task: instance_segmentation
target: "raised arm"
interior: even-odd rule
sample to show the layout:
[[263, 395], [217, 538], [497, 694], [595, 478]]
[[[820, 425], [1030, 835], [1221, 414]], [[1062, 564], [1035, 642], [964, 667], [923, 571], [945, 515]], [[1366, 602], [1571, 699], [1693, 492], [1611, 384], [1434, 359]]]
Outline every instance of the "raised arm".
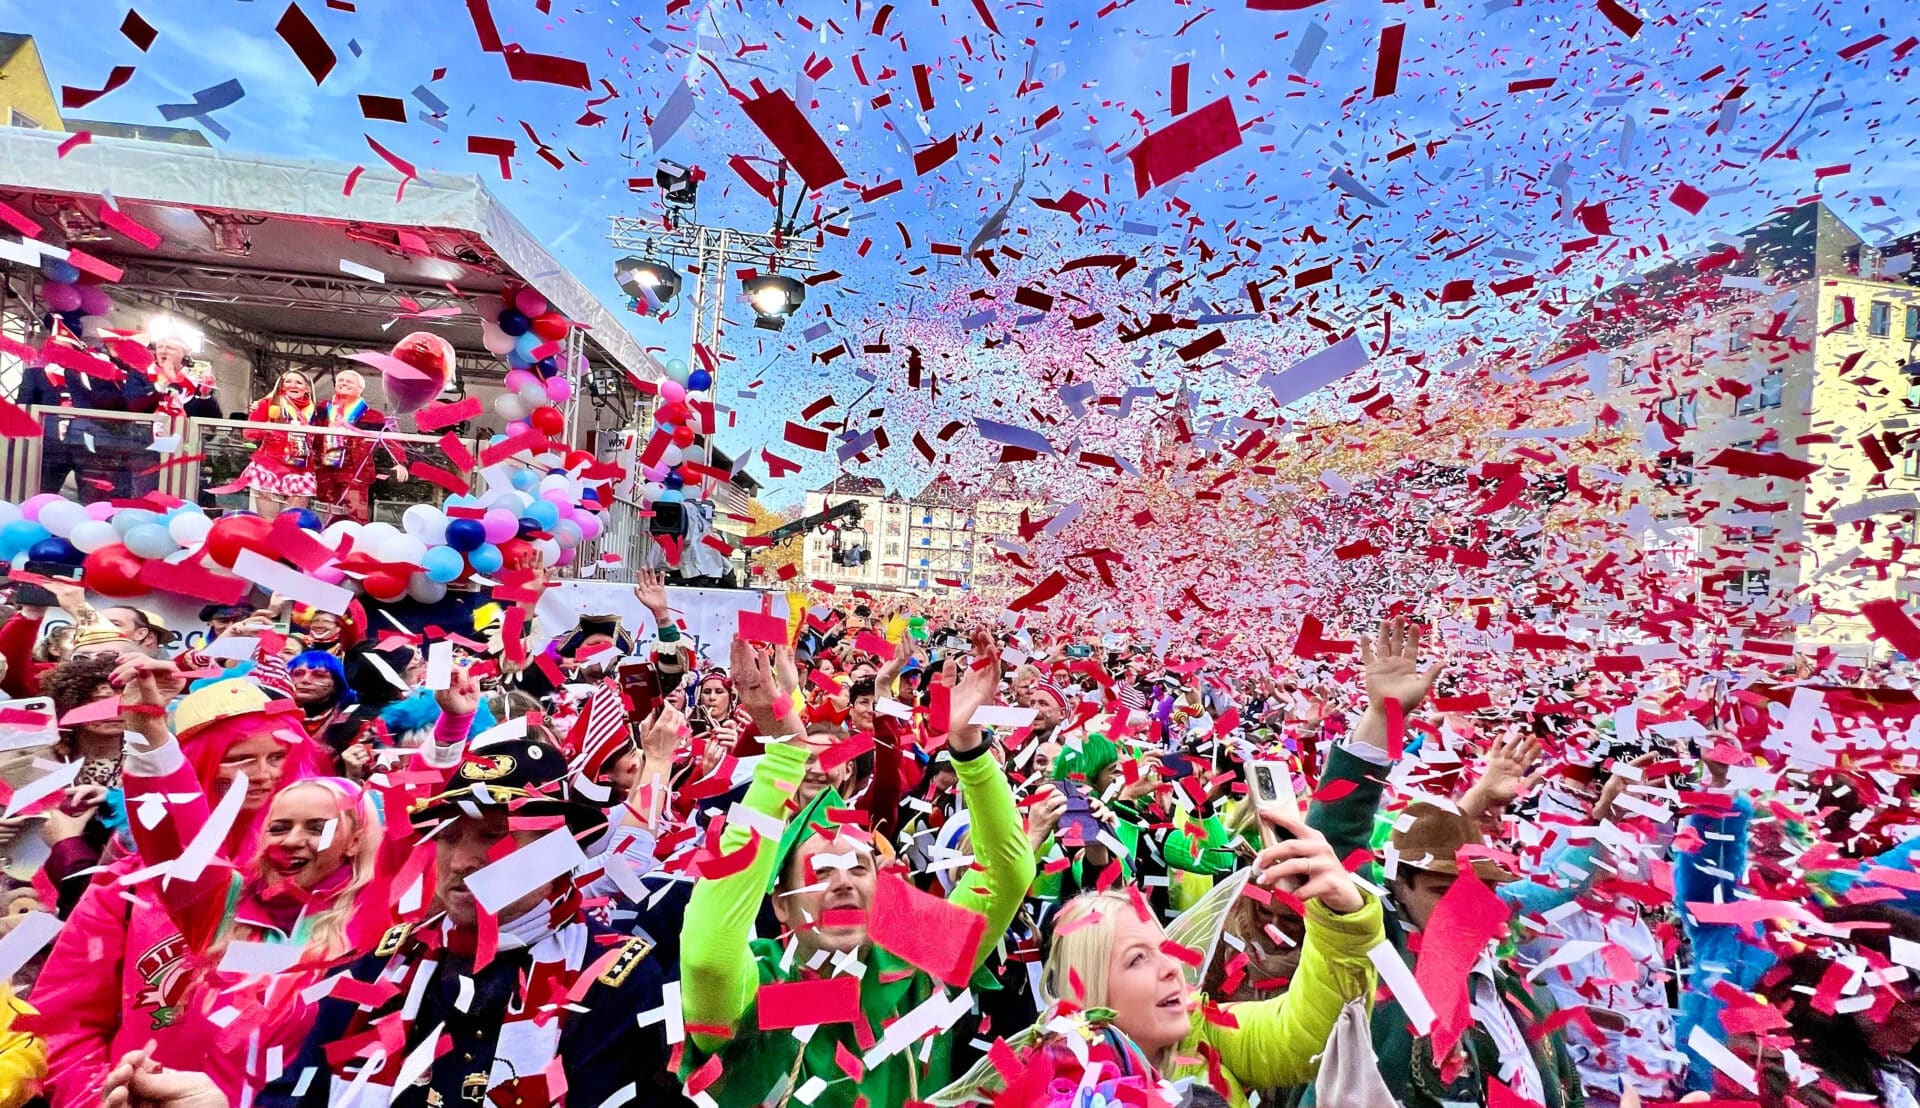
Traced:
[[[694, 1046], [701, 1051], [717, 1051], [735, 1031], [753, 1001], [758, 985], [756, 961], [750, 947], [756, 915], [772, 881], [777, 857], [776, 842], [761, 838], [749, 862], [738, 871], [721, 877], [701, 877], [695, 884], [687, 906], [681, 946], [682, 1009], [685, 1027]], [[734, 639], [730, 668], [737, 692], [762, 732], [777, 739], [795, 733], [796, 722], [789, 701], [777, 694], [769, 662], [744, 640]], [[769, 745], [745, 797], [744, 806], [785, 826], [788, 804], [805, 772], [807, 751], [796, 745], [776, 741]], [[730, 822], [721, 835], [720, 850], [724, 856], [747, 848], [754, 836], [750, 828]]]
[[[1344, 862], [1354, 853], [1370, 848], [1375, 816], [1384, 791], [1386, 772], [1391, 764], [1391, 739], [1387, 703], [1396, 703], [1404, 720], [1420, 708], [1445, 664], [1438, 660], [1423, 671], [1418, 667], [1420, 629], [1399, 618], [1384, 621], [1372, 640], [1361, 639], [1360, 649], [1367, 706], [1351, 737], [1328, 753], [1306, 819], [1308, 825], [1325, 836], [1337, 856]], [[1342, 786], [1329, 791], [1328, 786], [1338, 781]], [[1320, 801], [1321, 794], [1331, 794], [1331, 799]]]
[[[948, 745], [971, 820], [970, 837], [975, 860], [985, 871], [981, 882], [967, 884], [953, 895], [953, 902], [986, 915], [988, 936], [1004, 934], [1036, 874], [1033, 848], [1023, 828], [1005, 772], [991, 756], [981, 726], [968, 722], [979, 708], [994, 701], [1000, 680], [999, 650], [988, 633], [977, 629], [973, 637], [973, 662], [951, 694]], [[978, 957], [982, 961], [992, 952], [993, 944], [983, 942]]]

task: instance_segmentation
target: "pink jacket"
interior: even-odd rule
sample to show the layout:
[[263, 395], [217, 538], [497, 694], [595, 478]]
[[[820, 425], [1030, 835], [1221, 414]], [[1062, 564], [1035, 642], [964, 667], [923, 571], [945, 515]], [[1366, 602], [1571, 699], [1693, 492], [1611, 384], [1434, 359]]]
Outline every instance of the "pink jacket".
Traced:
[[[33, 993], [49, 1048], [48, 1095], [54, 1108], [96, 1108], [106, 1073], [121, 1055], [155, 1041], [154, 1059], [167, 1067], [206, 1071], [237, 1106], [246, 1087], [257, 1090], [298, 1053], [316, 1012], [297, 993], [324, 975], [327, 967], [302, 968], [241, 984], [242, 976], [217, 972], [198, 954], [232, 921], [244, 922], [264, 935], [283, 929], [286, 911], [261, 901], [230, 862], [215, 858], [192, 883], [155, 878], [127, 887], [117, 882], [128, 873], [175, 860], [207, 819], [208, 807], [197, 780], [173, 743], [153, 753], [129, 755], [125, 778], [128, 812], [143, 856], [125, 859], [99, 874], [61, 931]], [[457, 762], [471, 717], [441, 718], [433, 744], [421, 748], [407, 774], [417, 789], [427, 776], [442, 783]], [[390, 922], [388, 887], [413, 855], [411, 832], [404, 820], [389, 823], [378, 881], [361, 894], [379, 928]], [[142, 796], [167, 796], [166, 814], [153, 828], [144, 827], [139, 811]], [[385, 799], [404, 813], [403, 788]], [[356, 939], [369, 933], [356, 925]]]

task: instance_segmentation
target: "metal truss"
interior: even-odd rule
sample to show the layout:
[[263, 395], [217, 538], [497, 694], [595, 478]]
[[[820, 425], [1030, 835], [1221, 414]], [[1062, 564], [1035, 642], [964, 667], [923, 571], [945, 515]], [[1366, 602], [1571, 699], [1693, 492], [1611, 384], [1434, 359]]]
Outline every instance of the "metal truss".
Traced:
[[158, 261], [140, 261], [130, 264], [116, 289], [172, 301], [243, 305], [290, 309], [326, 308], [332, 311], [385, 319], [405, 310], [396, 300], [402, 295], [412, 298], [423, 309], [464, 305], [463, 301], [438, 285], [372, 284], [362, 280], [286, 272]]
[[819, 246], [814, 240], [790, 234], [756, 233], [682, 222], [669, 228], [658, 218], [647, 219], [611, 215], [608, 241], [618, 248], [651, 258], [678, 258], [701, 261], [710, 259], [714, 263], [748, 263], [798, 272], [814, 272], [818, 267]]

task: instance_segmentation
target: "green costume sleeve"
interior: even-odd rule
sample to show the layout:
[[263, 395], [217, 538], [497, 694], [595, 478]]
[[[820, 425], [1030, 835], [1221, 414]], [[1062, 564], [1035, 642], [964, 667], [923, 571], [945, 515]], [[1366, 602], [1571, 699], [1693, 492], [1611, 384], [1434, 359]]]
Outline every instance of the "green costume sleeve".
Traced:
[[1262, 1089], [1303, 1084], [1314, 1078], [1316, 1063], [1345, 1004], [1356, 998], [1372, 999], [1376, 974], [1367, 952], [1385, 940], [1381, 903], [1370, 896], [1360, 910], [1342, 917], [1315, 900], [1307, 903], [1306, 930], [1298, 969], [1286, 993], [1267, 1000], [1223, 1006], [1239, 1026], [1228, 1028], [1202, 1019], [1196, 1028], [1197, 1038], [1218, 1049], [1223, 1067], [1245, 1088]]
[[[709, 1052], [719, 1050], [728, 1038], [694, 1031], [695, 1027], [735, 1029], [754, 999], [759, 984], [755, 958], [749, 946], [760, 905], [772, 880], [777, 857], [776, 842], [763, 839], [749, 864], [730, 876], [697, 880], [686, 909], [682, 933], [683, 1019], [696, 1048]], [[787, 804], [805, 770], [808, 753], [794, 744], [771, 743], [756, 770], [744, 806], [786, 824]], [[722, 853], [740, 850], [751, 840], [751, 829], [730, 823], [721, 834]]]
[[[978, 959], [983, 962], [1013, 919], [1037, 873], [1032, 849], [1018, 814], [1010, 786], [1001, 768], [989, 755], [953, 762], [971, 820], [969, 832], [974, 859], [985, 870], [981, 879], [964, 882], [954, 892], [951, 902], [986, 915], [988, 941], [982, 943]], [[689, 907], [688, 929], [699, 926]]]
[[1217, 877], [1232, 873], [1239, 865], [1232, 849], [1232, 837], [1218, 815], [1210, 814], [1203, 820], [1197, 820], [1188, 812], [1182, 810], [1175, 815], [1174, 826], [1166, 841], [1165, 856], [1168, 868]]
[[1327, 802], [1316, 799], [1310, 804], [1306, 817], [1308, 826], [1322, 833], [1343, 863], [1356, 851], [1370, 848], [1375, 816], [1383, 793], [1387, 767], [1375, 765], [1337, 745], [1328, 755], [1315, 791], [1316, 796], [1328, 793], [1330, 784], [1343, 781], [1351, 786], [1345, 794]]

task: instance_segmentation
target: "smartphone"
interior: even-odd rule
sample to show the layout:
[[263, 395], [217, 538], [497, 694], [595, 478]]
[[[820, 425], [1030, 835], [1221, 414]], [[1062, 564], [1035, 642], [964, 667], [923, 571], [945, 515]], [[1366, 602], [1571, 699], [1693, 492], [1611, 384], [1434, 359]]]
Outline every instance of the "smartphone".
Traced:
[[642, 661], [622, 661], [616, 669], [620, 686], [630, 702], [629, 719], [633, 722], [642, 722], [658, 710], [664, 698], [658, 674], [650, 662]]
[[1092, 844], [1104, 829], [1093, 813], [1089, 799], [1079, 783], [1069, 780], [1057, 782], [1066, 798], [1066, 808], [1061, 817], [1056, 832], [1056, 837], [1064, 844], [1076, 846]]
[[[1293, 786], [1290, 768], [1285, 762], [1275, 760], [1251, 759], [1245, 764], [1250, 792], [1257, 809], [1263, 811], [1273, 811], [1300, 818], [1301, 810]], [[1285, 831], [1262, 819], [1257, 822], [1263, 842], [1270, 847], [1288, 837]]]

